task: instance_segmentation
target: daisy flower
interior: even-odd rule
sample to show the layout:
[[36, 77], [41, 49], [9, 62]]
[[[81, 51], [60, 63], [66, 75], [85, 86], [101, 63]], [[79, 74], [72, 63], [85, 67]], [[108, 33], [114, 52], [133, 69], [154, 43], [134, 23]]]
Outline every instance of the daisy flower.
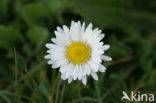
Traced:
[[76, 22], [72, 21], [71, 24], [70, 28], [69, 28], [65, 25], [64, 24], [62, 28], [57, 26], [57, 30], [55, 32], [56, 37], [50, 40], [54, 43], [50, 43], [46, 44], [46, 47], [50, 50], [46, 50], [48, 54], [44, 58], [49, 59], [48, 64], [52, 65], [52, 69], [58, 68], [61, 73], [61, 78], [64, 80], [68, 80], [68, 83], [71, 83], [72, 80], [82, 80], [83, 85], [86, 85], [87, 81], [87, 76], [91, 75], [95, 80], [98, 80], [97, 72], [105, 72], [106, 68], [105, 66], [101, 64], [103, 59], [105, 61], [109, 61], [113, 60], [110, 57], [103, 55], [106, 50], [110, 48], [110, 46], [108, 45], [104, 45], [104, 44], [101, 40], [104, 38], [105, 34], [101, 33], [102, 31], [97, 28], [93, 29], [92, 27], [93, 27], [92, 23], [89, 24], [85, 30], [85, 23], [81, 24], [80, 21]]

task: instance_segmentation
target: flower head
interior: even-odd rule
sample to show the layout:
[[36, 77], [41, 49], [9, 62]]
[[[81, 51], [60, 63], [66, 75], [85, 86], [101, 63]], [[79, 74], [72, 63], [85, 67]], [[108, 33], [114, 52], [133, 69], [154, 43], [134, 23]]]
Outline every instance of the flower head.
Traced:
[[72, 80], [80, 79], [78, 80], [82, 80], [83, 84], [86, 85], [87, 81], [87, 76], [90, 75], [96, 80], [98, 80], [98, 77], [96, 73], [99, 71], [101, 72], [105, 72], [106, 68], [101, 64], [102, 62], [102, 60], [107, 61], [111, 61], [111, 58], [107, 56], [103, 55], [106, 50], [109, 49], [110, 46], [108, 45], [104, 45], [104, 43], [100, 41], [104, 38], [105, 34], [102, 34], [100, 30], [98, 28], [92, 29], [92, 25], [91, 22], [85, 30], [85, 23], [81, 24], [79, 21], [77, 22], [72, 21], [70, 28], [66, 27], [68, 26], [63, 25], [63, 28], [57, 27], [57, 29], [55, 32], [56, 38], [53, 38], [51, 39], [53, 43], [46, 44], [46, 47], [50, 50], [47, 50], [48, 53], [49, 54], [44, 57], [47, 59], [49, 59], [48, 64], [52, 64], [52, 68], [59, 68], [59, 70], [61, 73], [61, 78], [64, 80], [68, 79], [69, 84]]

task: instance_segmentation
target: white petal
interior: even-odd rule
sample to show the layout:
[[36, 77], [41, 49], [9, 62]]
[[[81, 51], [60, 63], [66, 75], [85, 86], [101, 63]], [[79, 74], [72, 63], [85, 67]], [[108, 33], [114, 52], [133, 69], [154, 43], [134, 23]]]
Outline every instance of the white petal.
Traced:
[[91, 29], [92, 29], [93, 25], [91, 22], [86, 29], [86, 30]]
[[69, 77], [68, 82], [69, 83], [73, 82], [72, 81], [72, 77]]
[[51, 59], [51, 55], [45, 55], [44, 58], [47, 59]]
[[57, 29], [58, 32], [62, 32], [64, 30], [60, 29], [62, 28], [58, 26]]
[[62, 67], [58, 70], [62, 73], [65, 74], [67, 71], [70, 64], [66, 64], [65, 66], [60, 66]]
[[67, 35], [65, 31], [60, 32], [56, 31], [55, 30], [56, 40], [56, 44], [62, 47], [67, 46], [69, 44], [70, 40], [68, 36], [66, 36], [70, 34], [68, 33]]
[[57, 65], [54, 63], [52, 66], [53, 69], [60, 67], [61, 66]]
[[82, 28], [82, 34], [84, 32], [85, 28], [85, 23], [83, 21]]
[[81, 22], [79, 20], [77, 23], [80, 28], [81, 26]]
[[65, 25], [63, 25], [63, 28], [64, 32], [68, 32], [69, 30], [67, 26]]
[[107, 61], [111, 61], [113, 59], [110, 57], [102, 55], [102, 60]]
[[65, 40], [68, 45], [71, 43], [70, 35], [70, 31], [67, 26], [64, 25], [63, 28], [65, 36], [64, 37]]
[[87, 39], [86, 44], [91, 45], [96, 45], [98, 42], [95, 35], [91, 36], [91, 37]]
[[74, 65], [71, 63], [70, 63], [67, 68], [67, 70], [65, 74], [65, 77], [68, 78], [69, 78], [74, 68]]
[[101, 34], [100, 36], [100, 40], [104, 38], [105, 36], [105, 34]]
[[70, 36], [73, 42], [74, 41], [78, 41], [80, 36], [80, 31], [78, 26], [77, 23], [73, 22], [72, 23], [70, 29]]
[[51, 41], [56, 44], [57, 44], [57, 42], [55, 38], [52, 38]]
[[106, 68], [106, 67], [101, 64], [100, 63], [99, 70], [101, 72], [105, 72]]
[[100, 49], [98, 50], [92, 50], [93, 52], [91, 53], [96, 54], [100, 54], [98, 55], [103, 54], [104, 54], [104, 51]]
[[87, 74], [88, 75], [90, 75], [91, 71], [87, 63], [85, 63], [82, 67], [84, 70], [83, 76]]
[[66, 52], [53, 50], [50, 50], [50, 54], [52, 55], [52, 58], [56, 59], [54, 58], [58, 59], [59, 57], [59, 59], [66, 58]]
[[49, 43], [45, 44], [46, 47], [50, 49], [51, 48], [53, 48], [53, 46], [57, 46], [56, 45]]
[[86, 76], [83, 76], [82, 78], [82, 82], [85, 86], [87, 84], [87, 80]]
[[91, 22], [86, 29], [83, 34], [82, 34], [80, 39], [82, 40], [80, 41], [86, 42], [91, 35], [93, 31], [92, 32], [92, 28], [93, 26]]
[[110, 45], [105, 45], [102, 47], [104, 51], [110, 48]]
[[89, 30], [86, 32], [85, 31], [83, 35], [82, 33], [81, 40], [84, 42], [86, 42], [90, 36], [92, 32], [93, 31]]
[[62, 35], [63, 31], [59, 32], [60, 31], [54, 31], [54, 32], [56, 36], [56, 38], [59, 38], [60, 36], [64, 36]]
[[99, 36], [101, 32], [101, 30], [99, 30], [96, 28], [92, 33], [90, 37], [89, 37], [87, 41], [88, 45], [90, 43], [98, 43], [100, 41]]
[[96, 80], [98, 80], [98, 77], [96, 73], [95, 72], [91, 72], [91, 76]]
[[61, 79], [66, 80], [65, 75], [63, 73], [61, 76]]
[[93, 54], [92, 52], [90, 59], [91, 61], [97, 64], [101, 63], [102, 62], [101, 55], [97, 54]]
[[82, 75], [83, 71], [81, 66], [79, 66], [78, 69], [79, 70], [78, 75], [78, 79], [81, 80], [82, 79]]
[[64, 51], [65, 51], [65, 47], [63, 48], [54, 44], [47, 43], [46, 46], [48, 48], [53, 51], [53, 50]]
[[101, 49], [104, 51], [103, 47], [102, 49], [103, 46], [103, 42], [93, 43], [91, 42], [89, 43], [93, 50], [94, 48], [96, 50]]
[[73, 79], [76, 80], [78, 76], [78, 65], [75, 65], [75, 67], [72, 73], [71, 72], [71, 76], [73, 76]]
[[48, 64], [53, 64], [55, 62], [51, 60], [50, 61], [49, 59]]
[[95, 62], [88, 61], [87, 63], [93, 72], [97, 72], [98, 70], [98, 64], [94, 63]]
[[85, 66], [83, 65], [85, 65], [84, 63], [81, 67], [83, 71], [82, 74], [82, 76], [85, 76], [87, 74], [87, 70]]

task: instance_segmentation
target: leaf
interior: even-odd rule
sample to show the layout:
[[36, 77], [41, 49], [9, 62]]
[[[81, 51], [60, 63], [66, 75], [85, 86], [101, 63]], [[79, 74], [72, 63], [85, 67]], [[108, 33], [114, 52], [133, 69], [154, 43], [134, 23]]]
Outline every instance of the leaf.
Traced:
[[116, 34], [112, 34], [109, 39], [110, 42], [111, 40], [110, 44], [111, 46], [109, 52], [108, 52], [111, 57], [116, 58], [128, 56], [132, 54], [132, 50], [131, 47], [128, 46], [119, 40], [117, 38], [115, 35]]
[[0, 26], [0, 47], [6, 49], [12, 49], [14, 44], [17, 42], [21, 42], [23, 39], [22, 34], [18, 31], [20, 30], [10, 27]]
[[136, 54], [138, 57], [146, 56], [145, 57], [149, 55], [151, 51], [151, 48], [147, 40], [141, 37], [137, 39], [135, 43], [135, 47], [134, 45]]
[[140, 67], [145, 70], [148, 68], [148, 64], [150, 59], [149, 56], [150, 55], [152, 50], [151, 51], [151, 46], [149, 44], [147, 40], [141, 37], [140, 38], [139, 37], [135, 43], [135, 47], [134, 45], [135, 49], [135, 52], [137, 56], [137, 58], [139, 61]]
[[[0, 82], [4, 82], [4, 83], [8, 81], [8, 79], [10, 83], [12, 81], [10, 80], [14, 80], [9, 78], [12, 78], [14, 75], [11, 70], [8, 64], [8, 60], [6, 58], [5, 53], [1, 53], [0, 64], [0, 68], [1, 68], [0, 72], [1, 78], [0, 77]], [[6, 77], [6, 75], [7, 75], [7, 76]]]
[[32, 43], [36, 45], [42, 42], [43, 42], [43, 39], [44, 41], [49, 34], [48, 30], [42, 27], [33, 26], [33, 27], [28, 30], [26, 34], [29, 39]]
[[[8, 7], [7, 2], [7, 0], [0, 0], [0, 8], [1, 6], [0, 12], [0, 16], [4, 16], [4, 18], [7, 14]], [[1, 19], [1, 18], [0, 17], [0, 19]]]
[[103, 28], [105, 28], [112, 27], [110, 28], [116, 27], [125, 25], [126, 21], [127, 22], [124, 17], [122, 17], [120, 13], [119, 13], [117, 9], [113, 8], [112, 9], [105, 7], [97, 7], [99, 6], [95, 7], [95, 5], [93, 9], [92, 6], [85, 5], [86, 8], [85, 8], [81, 6], [79, 8], [80, 12], [84, 18], [90, 22], [95, 22], [93, 23], [97, 24]]
[[42, 94], [47, 98], [49, 98], [50, 94], [47, 88], [44, 84], [45, 83], [41, 83], [39, 86], [39, 88]]
[[[136, 30], [136, 27], [139, 28], [146, 25], [142, 25], [143, 21], [146, 24], [155, 26], [152, 24], [155, 19], [156, 21], [156, 16], [155, 14], [151, 12], [135, 10], [135, 6], [137, 7], [134, 2], [135, 1], [131, 2], [130, 0], [128, 2], [130, 3], [125, 2], [122, 0], [86, 0], [74, 0], [74, 6], [75, 6], [78, 13], [86, 20], [90, 22], [95, 22], [93, 23], [97, 24], [103, 28], [124, 28], [130, 25], [134, 25], [133, 26]], [[147, 23], [150, 22], [151, 22], [151, 24]]]
[[121, 44], [117, 44], [119, 45], [115, 45], [111, 47], [110, 51], [109, 51], [112, 57], [116, 58], [129, 56], [132, 52], [131, 48], [126, 46], [127, 45]]
[[152, 51], [153, 57], [153, 59], [154, 57], [156, 61], [156, 52], [155, 54], [156, 48], [156, 36], [153, 36], [154, 40], [152, 45], [152, 49], [153, 53]]
[[48, 6], [51, 13], [56, 14], [61, 13], [67, 6], [68, 2], [65, 0], [51, 0], [53, 1], [49, 2]]
[[24, 21], [30, 26], [34, 25], [38, 25], [42, 23], [41, 22], [40, 20], [47, 16], [48, 12], [47, 8], [42, 5], [43, 4], [37, 3], [30, 3], [32, 4], [28, 4], [22, 7], [21, 11], [21, 15]]
[[0, 97], [1, 97], [8, 103], [12, 103], [8, 97], [3, 93], [0, 91]]
[[123, 31], [124, 31], [124, 33], [122, 41], [127, 43], [131, 43], [135, 42], [135, 41], [137, 38], [139, 34], [137, 30], [132, 27], [125, 27]]

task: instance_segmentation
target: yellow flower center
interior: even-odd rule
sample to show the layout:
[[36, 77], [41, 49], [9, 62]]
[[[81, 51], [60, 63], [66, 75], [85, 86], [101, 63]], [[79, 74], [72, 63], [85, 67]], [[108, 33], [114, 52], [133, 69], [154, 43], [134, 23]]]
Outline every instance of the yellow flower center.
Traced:
[[90, 49], [85, 43], [81, 42], [74, 42], [72, 43], [67, 47], [66, 52], [67, 57], [70, 62], [77, 64], [82, 64], [86, 62], [89, 58], [90, 56]]

